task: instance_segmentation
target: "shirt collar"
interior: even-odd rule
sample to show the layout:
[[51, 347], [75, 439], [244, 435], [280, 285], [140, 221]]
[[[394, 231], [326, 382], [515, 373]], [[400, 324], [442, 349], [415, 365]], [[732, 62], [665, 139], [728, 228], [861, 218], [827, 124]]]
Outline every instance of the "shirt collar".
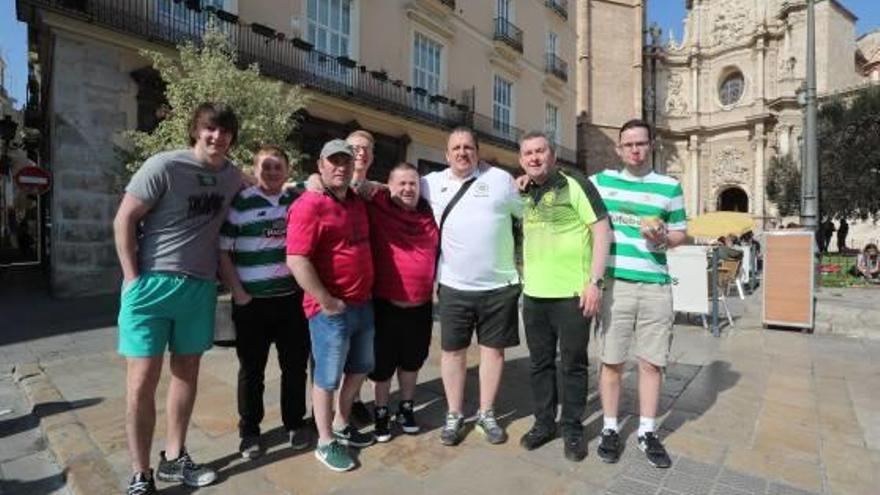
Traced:
[[558, 190], [565, 186], [567, 182], [563, 174], [557, 169], [555, 169], [543, 184], [538, 184], [534, 181], [530, 180], [524, 193], [532, 198], [535, 204], [537, 204], [542, 196], [547, 192], [551, 190]]

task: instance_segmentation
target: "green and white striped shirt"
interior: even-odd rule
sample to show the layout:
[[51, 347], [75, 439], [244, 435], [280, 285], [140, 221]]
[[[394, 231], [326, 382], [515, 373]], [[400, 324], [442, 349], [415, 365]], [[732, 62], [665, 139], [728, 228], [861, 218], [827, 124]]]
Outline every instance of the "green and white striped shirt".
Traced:
[[628, 281], [666, 284], [670, 282], [665, 251], [649, 244], [640, 233], [642, 218], [656, 217], [665, 222], [669, 231], [685, 231], [687, 226], [681, 185], [676, 179], [652, 172], [642, 177], [633, 176], [625, 170], [605, 170], [589, 178], [596, 187], [606, 207], [614, 234], [610, 255], [607, 262], [607, 276]]
[[233, 200], [228, 216], [221, 229], [220, 236], [220, 249], [230, 251], [239, 277], [245, 290], [253, 297], [270, 297], [289, 294], [299, 289], [285, 262], [286, 258], [286, 218], [288, 208], [298, 196], [297, 192], [289, 190], [273, 196], [266, 195], [256, 186], [252, 186], [240, 192]]

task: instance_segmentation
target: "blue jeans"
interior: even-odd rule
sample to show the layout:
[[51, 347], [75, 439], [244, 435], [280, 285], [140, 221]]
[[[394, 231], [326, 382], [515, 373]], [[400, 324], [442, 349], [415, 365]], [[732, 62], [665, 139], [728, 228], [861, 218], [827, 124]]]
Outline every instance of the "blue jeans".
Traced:
[[314, 384], [321, 389], [335, 390], [339, 385], [343, 372], [347, 374], [368, 374], [374, 369], [374, 321], [372, 301], [357, 305], [348, 305], [342, 314], [328, 316], [321, 312], [309, 319], [309, 325], [314, 362], [313, 377]]

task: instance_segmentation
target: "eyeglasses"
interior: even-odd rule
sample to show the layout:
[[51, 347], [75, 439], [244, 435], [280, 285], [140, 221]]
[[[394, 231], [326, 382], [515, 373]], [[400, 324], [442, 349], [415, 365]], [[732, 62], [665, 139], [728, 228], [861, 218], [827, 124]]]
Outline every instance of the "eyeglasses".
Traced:
[[351, 145], [350, 147], [354, 153], [372, 151], [372, 147], [368, 146], [360, 145]]
[[633, 150], [639, 148], [645, 148], [649, 147], [651, 143], [648, 141], [639, 141], [641, 142], [627, 143], [622, 143], [618, 144], [618, 148], [629, 150]]

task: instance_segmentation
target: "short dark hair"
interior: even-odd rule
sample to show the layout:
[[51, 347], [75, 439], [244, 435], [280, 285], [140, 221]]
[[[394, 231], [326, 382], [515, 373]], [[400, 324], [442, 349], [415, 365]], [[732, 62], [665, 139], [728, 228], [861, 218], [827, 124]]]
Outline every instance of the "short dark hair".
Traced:
[[414, 165], [408, 162], [399, 162], [390, 170], [389, 175], [389, 179], [394, 172], [399, 171], [415, 171], [418, 175], [418, 168]]
[[253, 160], [253, 166], [257, 166], [259, 157], [263, 155], [270, 156], [274, 156], [283, 159], [285, 163], [289, 165], [290, 161], [287, 153], [280, 146], [272, 144], [263, 144], [254, 155]]
[[193, 111], [188, 126], [189, 145], [194, 146], [197, 141], [197, 131], [202, 126], [209, 125], [213, 125], [231, 133], [232, 137], [230, 144], [231, 147], [237, 143], [239, 126], [237, 117], [231, 107], [223, 103], [209, 102], [202, 102]]
[[465, 133], [469, 134], [474, 142], [475, 148], [477, 150], [479, 150], [479, 141], [477, 136], [473, 129], [466, 126], [457, 126], [450, 131], [449, 136], [453, 134], [460, 133]]
[[520, 149], [524, 142], [531, 139], [542, 138], [546, 141], [551, 152], [555, 157], [556, 151], [556, 145], [554, 141], [548, 136], [548, 134], [542, 131], [533, 130], [526, 133], [520, 138], [519, 143]]
[[619, 132], [619, 136], [618, 141], [619, 141], [625, 131], [635, 128], [645, 128], [648, 134], [649, 140], [653, 140], [653, 130], [648, 123], [641, 119], [632, 119], [624, 123]]

